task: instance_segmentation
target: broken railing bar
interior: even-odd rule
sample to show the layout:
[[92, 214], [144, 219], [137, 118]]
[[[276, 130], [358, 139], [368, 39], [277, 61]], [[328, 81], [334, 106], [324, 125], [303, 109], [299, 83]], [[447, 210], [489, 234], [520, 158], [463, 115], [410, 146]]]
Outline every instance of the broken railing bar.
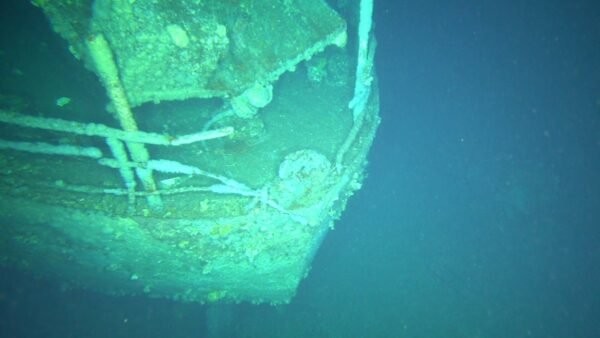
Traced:
[[157, 145], [176, 146], [188, 144], [227, 136], [232, 134], [234, 131], [233, 127], [227, 127], [179, 136], [173, 136], [137, 131], [126, 131], [94, 123], [84, 123], [53, 118], [39, 117], [29, 116], [0, 110], [0, 122], [24, 127], [71, 133], [80, 135], [104, 137], [107, 138], [116, 138], [123, 141]]
[[100, 149], [93, 147], [85, 147], [70, 145], [56, 145], [43, 142], [22, 142], [0, 139], [0, 149], [6, 149], [51, 155], [79, 156], [97, 159], [101, 158], [103, 155]]
[[[252, 198], [282, 213], [292, 216], [295, 221], [306, 224], [307, 220], [300, 216], [289, 211], [268, 196], [267, 190], [265, 188], [256, 190], [249, 187], [242, 183], [227, 177], [205, 171], [197, 167], [170, 160], [160, 159], [156, 160], [150, 160], [142, 165], [155, 171], [172, 174], [197, 175], [203, 176], [214, 179], [220, 182], [206, 187], [186, 189], [164, 190], [157, 191], [161, 194], [189, 192], [200, 191], [228, 195], [235, 195]], [[113, 159], [103, 158], [98, 160], [99, 164], [115, 168], [125, 165], [118, 162]], [[130, 162], [125, 164], [130, 167], [139, 167], [141, 164]]]
[[[153, 192], [141, 191], [134, 192], [135, 196], [140, 197], [145, 197], [153, 195], [170, 195], [201, 192], [208, 192], [220, 194], [228, 194], [257, 199], [260, 202], [288, 216], [294, 221], [304, 225], [309, 224], [309, 220], [305, 217], [299, 214], [287, 210], [276, 202], [274, 200], [261, 198], [261, 191], [241, 192], [227, 189], [223, 190], [222, 184], [216, 184], [207, 187], [191, 186], [172, 189], [158, 190]], [[125, 189], [115, 188], [100, 188], [88, 186], [72, 185], [61, 182], [52, 187], [74, 192], [93, 194], [107, 194], [121, 196], [131, 193]]]

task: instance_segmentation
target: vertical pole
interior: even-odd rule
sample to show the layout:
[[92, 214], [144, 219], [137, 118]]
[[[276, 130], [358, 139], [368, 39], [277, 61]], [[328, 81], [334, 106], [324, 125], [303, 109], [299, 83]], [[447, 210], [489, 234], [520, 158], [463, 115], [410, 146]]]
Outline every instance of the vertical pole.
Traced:
[[360, 5], [360, 11], [358, 31], [358, 49], [354, 96], [348, 105], [353, 111], [353, 117], [355, 122], [358, 120], [368, 100], [373, 79], [372, 71], [373, 65], [373, 61], [370, 49], [370, 34], [372, 26], [373, 0], [361, 0]]
[[361, 128], [362, 128], [365, 112], [370, 95], [373, 78], [374, 58], [376, 43], [374, 39], [371, 39], [371, 35], [373, 8], [373, 0], [361, 0], [358, 31], [358, 45], [354, 95], [349, 103], [349, 107], [352, 111], [353, 117], [353, 125], [346, 138], [342, 144], [336, 156], [336, 170], [341, 171], [344, 157], [350, 147], [356, 139]]
[[[117, 119], [124, 131], [138, 131], [138, 127], [128, 102], [126, 94], [118, 75], [118, 70], [109, 45], [102, 34], [98, 34], [91, 37], [87, 40], [87, 46], [89, 51], [98, 75], [107, 91], [108, 95], [115, 110]], [[136, 173], [143, 185], [146, 191], [152, 192], [156, 191], [156, 184], [153, 178], [152, 170], [146, 169], [144, 164], [148, 162], [150, 156], [144, 144], [133, 142], [127, 142], [126, 144], [133, 161], [143, 164], [138, 168], [136, 168]], [[159, 211], [162, 207], [161, 197], [157, 194], [148, 196], [148, 202], [151, 208]]]

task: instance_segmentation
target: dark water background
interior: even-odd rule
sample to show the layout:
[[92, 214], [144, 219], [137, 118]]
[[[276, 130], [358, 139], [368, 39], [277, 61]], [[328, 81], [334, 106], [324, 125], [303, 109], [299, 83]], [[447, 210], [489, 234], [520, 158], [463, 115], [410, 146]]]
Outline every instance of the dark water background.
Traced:
[[198, 305], [131, 297], [114, 298], [80, 291], [62, 291], [51, 283], [36, 280], [7, 269], [0, 271], [0, 337], [203, 337], [210, 329], [225, 337], [415, 337], [476, 338], [539, 337], [600, 338], [600, 2], [589, 1], [376, 1], [377, 64], [380, 84], [382, 124], [370, 156], [369, 177], [317, 254], [312, 270], [291, 305], [280, 307], [246, 305], [208, 308]]

